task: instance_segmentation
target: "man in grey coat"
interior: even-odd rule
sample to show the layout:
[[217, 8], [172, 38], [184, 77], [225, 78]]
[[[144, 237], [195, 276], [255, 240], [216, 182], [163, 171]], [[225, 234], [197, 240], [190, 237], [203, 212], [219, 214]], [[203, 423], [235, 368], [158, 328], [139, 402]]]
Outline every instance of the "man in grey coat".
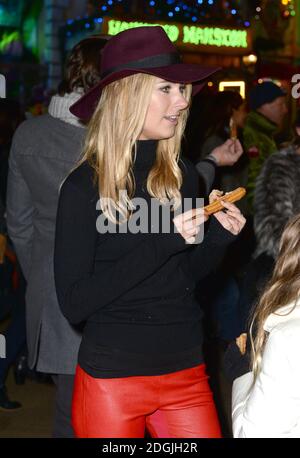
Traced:
[[100, 80], [100, 52], [107, 39], [99, 36], [85, 39], [76, 45], [71, 52], [67, 64], [65, 81], [61, 84], [59, 94], [51, 98], [48, 114], [25, 121], [15, 133], [10, 154], [7, 199], [7, 227], [27, 282], [26, 303], [27, 336], [28, 350], [28, 364], [30, 368], [35, 368], [39, 371], [52, 374], [57, 389], [53, 437], [74, 437], [71, 421], [71, 405], [74, 375], [81, 336], [79, 330], [72, 327], [62, 315], [57, 300], [54, 279], [53, 260], [56, 216], [60, 185], [80, 158], [86, 128], [69, 111], [69, 107], [85, 92]]

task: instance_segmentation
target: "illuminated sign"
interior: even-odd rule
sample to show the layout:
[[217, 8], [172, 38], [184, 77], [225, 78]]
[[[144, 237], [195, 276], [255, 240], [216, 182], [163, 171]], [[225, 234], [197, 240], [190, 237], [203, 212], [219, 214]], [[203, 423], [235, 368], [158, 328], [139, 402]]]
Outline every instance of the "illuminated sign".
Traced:
[[[21, 39], [19, 31], [15, 31], [11, 32], [6, 32], [2, 35], [0, 35], [0, 54], [5, 54], [9, 52], [10, 54], [15, 55], [19, 55], [22, 48], [21, 43]], [[11, 47], [14, 46], [14, 48]]]
[[245, 82], [243, 81], [223, 81], [219, 83], [219, 91], [222, 92], [228, 90], [235, 90], [240, 93], [240, 94], [244, 99], [245, 97]]
[[172, 42], [176, 42], [176, 45], [189, 46], [193, 47], [197, 46], [201, 51], [211, 51], [212, 48], [221, 50], [230, 51], [233, 53], [243, 54], [251, 49], [251, 39], [249, 29], [230, 29], [218, 27], [211, 27], [190, 25], [174, 24], [138, 22], [131, 22], [114, 19], [104, 18], [103, 31], [111, 35], [115, 35], [120, 32], [129, 29], [141, 26], [151, 26], [158, 25], [162, 26]]
[[174, 42], [178, 40], [180, 31], [178, 25], [163, 24], [159, 24], [140, 22], [129, 22], [111, 19], [107, 21], [108, 27], [107, 33], [110, 35], [115, 35], [120, 32], [126, 30], [142, 26], [150, 26], [161, 25], [164, 29], [168, 36], [169, 36], [170, 40]]
[[235, 48], [235, 47], [247, 49], [248, 48], [247, 37], [247, 30], [237, 30], [208, 27], [186, 26], [186, 24], [183, 28], [183, 43], [191, 43], [196, 45], [200, 44], [204, 45], [222, 47], [230, 47]]

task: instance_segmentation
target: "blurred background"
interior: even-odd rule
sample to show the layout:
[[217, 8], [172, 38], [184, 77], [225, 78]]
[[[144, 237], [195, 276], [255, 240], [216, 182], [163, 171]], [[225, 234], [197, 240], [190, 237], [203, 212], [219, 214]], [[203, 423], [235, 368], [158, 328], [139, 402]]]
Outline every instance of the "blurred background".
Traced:
[[23, 107], [35, 114], [45, 110], [51, 94], [56, 88], [61, 79], [63, 66], [68, 52], [72, 46], [84, 37], [102, 32], [112, 34], [141, 23], [158, 23], [164, 26], [171, 39], [180, 49], [184, 60], [223, 68], [214, 81], [210, 81], [211, 92], [229, 88], [240, 91], [243, 96], [248, 92], [249, 87], [258, 81], [269, 78], [284, 86], [289, 86], [292, 75], [297, 73], [300, 56], [300, 0], [292, 0], [152, 0], [0, 0], [0, 72], [6, 76], [7, 86], [7, 98], [18, 98]]

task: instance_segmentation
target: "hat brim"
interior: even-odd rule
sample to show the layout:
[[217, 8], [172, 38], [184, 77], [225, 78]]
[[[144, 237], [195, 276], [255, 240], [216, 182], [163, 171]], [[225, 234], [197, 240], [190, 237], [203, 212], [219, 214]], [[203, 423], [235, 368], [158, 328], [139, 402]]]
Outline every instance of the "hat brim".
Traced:
[[166, 80], [167, 81], [189, 84], [189, 83], [193, 84], [192, 96], [196, 94], [205, 86], [207, 78], [220, 70], [220, 68], [204, 67], [194, 64], [190, 64], [180, 63], [163, 67], [149, 68], [143, 69], [139, 68], [135, 69], [123, 69], [118, 72], [115, 72], [102, 79], [99, 83], [84, 95], [70, 107], [70, 112], [82, 120], [88, 120], [91, 118], [99, 100], [104, 87], [113, 82], [122, 78], [138, 73], [144, 73], [156, 76]]

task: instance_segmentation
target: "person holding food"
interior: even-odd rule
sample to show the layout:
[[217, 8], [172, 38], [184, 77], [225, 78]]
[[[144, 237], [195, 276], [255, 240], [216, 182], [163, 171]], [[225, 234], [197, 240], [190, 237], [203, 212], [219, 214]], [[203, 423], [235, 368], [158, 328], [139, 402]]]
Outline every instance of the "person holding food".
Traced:
[[[57, 218], [54, 265], [57, 295], [62, 312], [71, 324], [84, 323], [83, 336], [79, 354], [73, 397], [73, 425], [77, 437], [144, 437], [146, 427], [153, 437], [217, 438], [221, 436], [217, 414], [205, 369], [202, 348], [201, 308], [194, 297], [195, 283], [209, 272], [221, 258], [226, 248], [241, 231], [245, 223], [244, 217], [234, 204], [224, 201], [222, 210], [209, 217], [203, 208], [194, 206], [184, 212], [186, 199], [193, 203], [198, 196], [198, 175], [191, 163], [180, 157], [180, 146], [192, 93], [197, 93], [214, 70], [192, 64], [183, 64], [177, 50], [161, 26], [144, 26], [120, 32], [109, 40], [102, 51], [102, 79], [93, 89], [73, 105], [71, 111], [81, 118], [92, 116], [88, 129], [83, 158], [78, 167], [70, 174], [61, 187]], [[169, 209], [169, 230], [165, 231], [161, 213], [157, 221], [151, 209], [159, 203], [162, 211]], [[160, 413], [160, 430], [156, 429], [152, 419], [153, 413]], [[198, 239], [207, 220], [208, 227], [201, 244]]]

